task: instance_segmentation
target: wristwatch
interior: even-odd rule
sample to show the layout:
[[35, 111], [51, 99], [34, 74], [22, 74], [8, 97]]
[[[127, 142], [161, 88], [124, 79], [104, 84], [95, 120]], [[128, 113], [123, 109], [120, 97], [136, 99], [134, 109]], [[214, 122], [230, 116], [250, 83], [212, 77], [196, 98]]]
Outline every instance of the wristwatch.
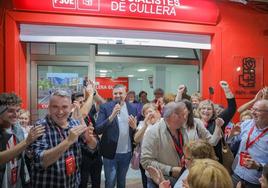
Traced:
[[259, 162], [259, 165], [257, 169], [258, 173], [259, 172], [263, 171], [263, 167]]
[[172, 176], [172, 166], [169, 172], [169, 176], [173, 177]]

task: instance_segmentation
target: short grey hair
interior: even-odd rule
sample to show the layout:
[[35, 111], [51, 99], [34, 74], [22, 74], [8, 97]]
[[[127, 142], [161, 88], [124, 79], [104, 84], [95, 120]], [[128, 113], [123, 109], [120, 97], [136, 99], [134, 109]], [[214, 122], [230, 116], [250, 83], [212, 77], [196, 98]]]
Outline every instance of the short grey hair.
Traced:
[[55, 96], [65, 97], [71, 100], [71, 94], [65, 90], [59, 89], [57, 90], [51, 94], [50, 99], [50, 101], [52, 97]]
[[126, 86], [122, 84], [118, 84], [114, 86], [113, 89], [114, 90], [115, 89], [122, 88], [126, 89]]
[[165, 105], [164, 110], [163, 116], [164, 118], [165, 119], [169, 117], [170, 117], [171, 114], [178, 110], [181, 111], [186, 108], [186, 106], [184, 102], [169, 102], [169, 103]]

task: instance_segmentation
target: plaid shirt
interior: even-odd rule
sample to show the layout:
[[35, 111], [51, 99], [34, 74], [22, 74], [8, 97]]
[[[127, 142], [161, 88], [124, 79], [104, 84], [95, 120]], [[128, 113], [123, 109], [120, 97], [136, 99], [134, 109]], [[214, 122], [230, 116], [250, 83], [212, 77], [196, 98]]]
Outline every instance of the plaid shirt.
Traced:
[[[79, 125], [79, 121], [77, 121], [71, 118], [68, 119], [68, 128], [62, 129], [56, 125], [56, 123], [47, 116], [47, 117], [41, 120], [38, 124], [45, 126], [45, 134], [39, 138], [31, 145], [34, 153], [34, 159], [32, 167], [32, 187], [37, 188], [78, 188], [80, 183], [80, 169], [79, 169], [81, 161], [81, 145], [84, 144], [81, 138], [71, 146], [56, 162], [45, 169], [42, 163], [42, 159], [44, 154], [44, 151], [55, 147], [62, 142], [63, 139], [67, 138], [69, 130], [73, 127]], [[75, 157], [76, 165], [76, 171], [72, 175], [68, 176], [66, 175], [65, 159], [71, 155]]]

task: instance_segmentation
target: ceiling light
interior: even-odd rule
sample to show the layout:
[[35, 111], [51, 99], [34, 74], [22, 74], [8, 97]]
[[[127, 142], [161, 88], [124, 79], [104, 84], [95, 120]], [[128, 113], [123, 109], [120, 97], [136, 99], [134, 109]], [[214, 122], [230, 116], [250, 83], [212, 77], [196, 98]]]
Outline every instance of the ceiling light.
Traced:
[[136, 71], [140, 72], [144, 72], [148, 70], [146, 69], [139, 69]]
[[128, 75], [128, 77], [134, 77], [134, 75]]
[[100, 73], [107, 73], [109, 71], [105, 70], [99, 70]]
[[145, 80], [142, 78], [137, 78], [137, 80], [141, 81]]
[[169, 58], [178, 58], [180, 56], [176, 55], [167, 55], [164, 57]]
[[105, 51], [101, 52], [98, 52], [98, 55], [110, 55], [110, 52], [106, 52]]

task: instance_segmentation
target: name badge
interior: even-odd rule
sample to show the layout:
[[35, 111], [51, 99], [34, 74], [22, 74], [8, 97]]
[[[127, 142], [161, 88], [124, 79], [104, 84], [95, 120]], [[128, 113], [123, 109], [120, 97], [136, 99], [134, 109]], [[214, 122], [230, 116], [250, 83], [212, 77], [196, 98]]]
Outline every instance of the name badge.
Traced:
[[240, 166], [245, 166], [246, 162], [246, 160], [251, 158], [248, 152], [246, 151], [242, 152], [244, 151], [240, 152]]
[[66, 167], [66, 172], [67, 176], [71, 176], [76, 170], [76, 165], [74, 156], [71, 156], [67, 157], [65, 161]]
[[17, 183], [18, 177], [17, 178], [18, 172], [17, 174], [18, 170], [18, 167], [15, 167], [11, 169], [11, 184], [14, 185]]

